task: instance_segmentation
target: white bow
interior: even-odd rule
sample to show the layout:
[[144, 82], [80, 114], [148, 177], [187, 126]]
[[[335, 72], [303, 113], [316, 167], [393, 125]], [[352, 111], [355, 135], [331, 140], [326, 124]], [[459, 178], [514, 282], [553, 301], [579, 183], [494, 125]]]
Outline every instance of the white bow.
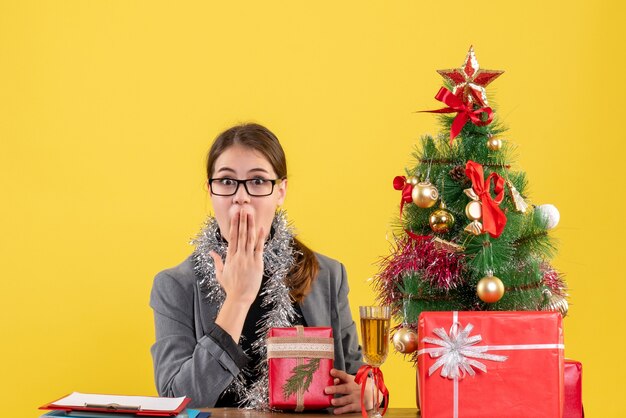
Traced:
[[464, 329], [459, 332], [460, 326], [459, 322], [454, 322], [450, 329], [449, 336], [443, 328], [433, 329], [433, 333], [440, 337], [440, 339], [425, 337], [421, 341], [441, 346], [441, 348], [435, 348], [427, 349], [432, 358], [439, 358], [429, 369], [429, 376], [442, 367], [440, 374], [445, 378], [452, 379], [463, 378], [467, 374], [473, 376], [476, 374], [474, 368], [487, 372], [485, 364], [473, 359], [481, 359], [501, 362], [505, 361], [508, 357], [486, 353], [488, 346], [475, 346], [478, 342], [482, 341], [482, 335], [468, 336], [473, 328], [473, 324], [468, 324]]

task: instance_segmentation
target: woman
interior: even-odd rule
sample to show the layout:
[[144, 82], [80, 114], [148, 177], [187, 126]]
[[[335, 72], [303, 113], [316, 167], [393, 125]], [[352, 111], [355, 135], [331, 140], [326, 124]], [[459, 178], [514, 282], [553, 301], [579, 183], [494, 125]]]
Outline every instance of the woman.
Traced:
[[[208, 184], [215, 217], [211, 217], [195, 241], [196, 251], [181, 264], [159, 273], [154, 280], [150, 303], [155, 315], [156, 341], [151, 349], [158, 391], [161, 396], [189, 396], [196, 407], [242, 406], [256, 408], [267, 408], [267, 364], [265, 360], [264, 339], [270, 327], [282, 326], [331, 326], [334, 334], [335, 362], [331, 372], [335, 384], [326, 388], [326, 393], [336, 395], [332, 402], [336, 414], [360, 411], [360, 388], [354, 381], [354, 375], [363, 363], [355, 325], [349, 309], [347, 280], [344, 267], [339, 262], [313, 252], [294, 237], [279, 206], [284, 202], [287, 189], [287, 172], [285, 155], [276, 137], [266, 128], [257, 124], [244, 124], [228, 129], [217, 137], [208, 153], [207, 164]], [[371, 407], [370, 395], [365, 402]]]

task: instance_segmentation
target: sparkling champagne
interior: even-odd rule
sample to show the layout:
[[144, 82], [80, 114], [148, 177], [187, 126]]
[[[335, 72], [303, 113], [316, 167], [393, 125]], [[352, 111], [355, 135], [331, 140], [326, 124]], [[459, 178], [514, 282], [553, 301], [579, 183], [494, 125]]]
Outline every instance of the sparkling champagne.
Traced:
[[363, 352], [365, 360], [370, 366], [380, 367], [388, 355], [390, 318], [361, 317], [361, 328], [363, 344]]

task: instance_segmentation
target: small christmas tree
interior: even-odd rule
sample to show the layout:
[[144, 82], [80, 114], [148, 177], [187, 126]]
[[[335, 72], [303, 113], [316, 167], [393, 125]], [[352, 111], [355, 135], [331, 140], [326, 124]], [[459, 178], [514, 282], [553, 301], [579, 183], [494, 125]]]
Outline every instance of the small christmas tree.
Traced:
[[524, 172], [513, 169], [511, 163], [512, 145], [503, 138], [504, 129], [488, 102], [485, 87], [504, 72], [480, 69], [472, 47], [460, 69], [439, 70], [446, 83], [435, 97], [448, 107], [428, 112], [440, 113], [442, 129], [438, 136], [423, 136], [415, 153], [416, 165], [406, 170], [408, 175], [394, 178], [394, 188], [401, 191], [400, 219], [392, 253], [381, 261], [380, 270], [376, 277], [378, 296], [381, 302], [392, 306], [395, 316], [403, 323], [394, 336], [394, 344], [397, 350], [404, 353], [414, 352], [416, 345], [417, 317], [423, 311], [460, 310], [551, 310], [567, 314], [566, 287], [561, 275], [548, 262], [555, 254], [555, 245], [548, 232], [558, 224], [558, 211], [551, 205], [532, 206], [526, 195], [527, 180]]

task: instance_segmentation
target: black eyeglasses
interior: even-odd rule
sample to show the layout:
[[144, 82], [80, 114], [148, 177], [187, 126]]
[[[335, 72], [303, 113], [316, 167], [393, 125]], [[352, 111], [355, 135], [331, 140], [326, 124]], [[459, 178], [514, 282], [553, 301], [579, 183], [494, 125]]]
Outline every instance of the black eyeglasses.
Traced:
[[275, 184], [279, 184], [284, 179], [271, 179], [257, 178], [240, 180], [224, 177], [226, 178], [209, 178], [209, 185], [211, 193], [218, 196], [231, 196], [236, 194], [240, 185], [243, 184], [247, 193], [251, 196], [259, 197], [271, 195], [273, 192]]

